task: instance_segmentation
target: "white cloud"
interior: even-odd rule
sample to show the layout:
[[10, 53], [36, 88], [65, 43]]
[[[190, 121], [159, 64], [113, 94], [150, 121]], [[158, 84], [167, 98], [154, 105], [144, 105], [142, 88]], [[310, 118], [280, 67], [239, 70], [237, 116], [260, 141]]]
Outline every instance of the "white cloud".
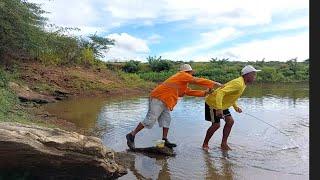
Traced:
[[149, 44], [156, 44], [160, 43], [160, 41], [163, 37], [157, 34], [153, 34], [147, 38]]
[[52, 1], [46, 0], [28, 0], [42, 5], [40, 6], [49, 13], [45, 15], [45, 16], [49, 18], [50, 22], [51, 22], [58, 25], [77, 26], [75, 27], [82, 26], [86, 26], [96, 19], [98, 18], [98, 14], [94, 6], [90, 0], [83, 0], [79, 1], [75, 0], [67, 0], [69, 1], [61, 0], [56, 0]]
[[122, 34], [114, 33], [113, 34], [109, 34], [107, 37], [115, 40], [115, 46], [111, 48], [109, 52], [106, 55], [106, 59], [114, 59], [127, 60], [132, 59], [141, 60], [145, 59], [145, 58], [150, 51], [146, 41], [130, 35], [126, 33], [120, 33]]
[[[104, 27], [105, 30], [128, 23], [136, 23], [142, 25], [152, 25], [156, 23], [179, 21], [180, 20], [187, 20], [189, 25], [194, 26], [203, 26], [208, 27], [213, 25], [234, 26], [264, 25], [271, 23], [273, 15], [286, 15], [294, 12], [298, 10], [308, 10], [310, 2], [301, 0], [271, 0], [267, 1], [245, 0], [230, 0], [226, 1], [216, 0], [151, 0], [147, 1], [143, 0], [110, 0], [106, 1], [100, 0], [83, 0], [79, 1], [75, 0], [56, 0], [52, 1], [46, 0], [29, 0], [29, 1], [43, 4], [44, 9], [52, 13], [48, 15], [51, 22], [59, 25], [75, 27]], [[292, 24], [293, 28], [296, 25]]]
[[83, 35], [98, 34], [104, 31], [104, 28], [102, 27], [94, 27], [84, 26], [82, 27], [78, 27], [79, 29], [79, 31], [72, 31], [68, 34], [77, 35]]
[[262, 29], [260, 32], [280, 31], [283, 30], [289, 30], [301, 28], [309, 28], [309, 18], [308, 16], [304, 16], [294, 19], [289, 19], [285, 22], [275, 24]]
[[229, 40], [236, 37], [240, 35], [241, 33], [236, 31], [234, 28], [228, 27], [230, 28], [225, 28], [218, 30], [213, 31], [204, 33], [201, 34], [201, 36], [200, 40], [193, 45], [176, 50], [168, 52], [165, 52], [161, 54], [164, 58], [173, 59], [187, 59], [193, 57], [196, 52], [197, 54], [197, 51], [205, 50], [213, 47], [213, 46], [218, 44], [224, 41]]
[[[272, 15], [271, 10], [267, 8], [263, 8], [255, 1], [212, 1], [208, 0], [202, 1], [196, 1], [188, 0], [187, 2], [178, 0], [179, 1], [171, 1], [171, 10], [174, 17], [188, 17], [188, 19], [192, 19], [196, 25], [204, 25], [204, 26], [216, 24], [223, 24], [227, 26], [232, 25], [240, 26], [262, 24], [269, 23]], [[180, 4], [184, 4], [183, 6], [179, 6]], [[255, 7], [252, 6], [254, 3]]]
[[304, 32], [299, 34], [288, 36], [278, 36], [263, 40], [261, 39], [257, 39], [249, 42], [237, 44], [235, 46], [222, 49], [216, 49], [215, 51], [213, 47], [212, 50], [202, 53], [197, 52], [193, 53], [190, 51], [193, 47], [198, 48], [198, 46], [189, 47], [185, 49], [179, 50], [176, 55], [174, 52], [167, 54], [169, 59], [182, 59], [183, 55], [195, 61], [208, 61], [212, 58], [218, 58], [220, 59], [225, 58], [229, 58], [229, 60], [246, 61], [251, 61], [262, 60], [264, 57], [266, 61], [273, 61], [271, 60], [280, 61], [286, 61], [293, 58], [297, 57], [299, 62], [309, 58], [309, 32]]
[[279, 13], [284, 14], [303, 9], [308, 9], [309, 5], [308, 1], [296, 0], [271, 0], [267, 1], [245, 0], [240, 1], [236, 0], [223, 1], [217, 0], [200, 0], [196, 1], [192, 0], [152, 0], [148, 1], [138, 0], [133, 1], [129, 0], [108, 0], [105, 4], [105, 10], [109, 12], [114, 19], [119, 19], [123, 22], [134, 20], [151, 20], [155, 23], [160, 22], [169, 22], [181, 20], [188, 20], [199, 25], [206, 25], [219, 24], [241, 26], [266, 24], [270, 23], [273, 15]]
[[[217, 57], [224, 58], [229, 58], [232, 60], [240, 60], [244, 61], [251, 60], [249, 61], [261, 60], [264, 58], [268, 61], [273, 60], [280, 61], [284, 61], [288, 60], [292, 58], [298, 58], [298, 61], [302, 61], [309, 58], [309, 33], [307, 32], [289, 36], [277, 36], [270, 39], [264, 40], [260, 40], [258, 39], [250, 42], [239, 44], [233, 47], [226, 49], [220, 51], [222, 52], [216, 55]], [[215, 55], [211, 56], [215, 57]]]
[[69, 35], [70, 34], [75, 35], [85, 35], [104, 32], [108, 30], [103, 24], [95, 25], [96, 21], [100, 18], [100, 12], [98, 12], [95, 5], [94, 6], [94, 1], [86, 0], [76, 1], [78, 0], [67, 0], [69, 1], [61, 0], [52, 0], [54, 1], [46, 0], [28, 0], [29, 2], [33, 2], [39, 4], [44, 10], [49, 12], [43, 15], [49, 19], [49, 23], [54, 24], [61, 27], [66, 27], [79, 28], [81, 31], [70, 31]]
[[109, 1], [105, 1], [105, 6], [104, 10], [110, 12], [113, 17], [117, 19], [123, 19], [127, 20], [138, 19], [154, 19], [160, 16], [164, 6], [164, 1], [159, 0], [155, 1], [135, 0], [134, 1], [130, 0], [107, 0]]
[[[43, 9], [52, 13], [46, 15], [50, 22], [60, 26], [81, 28], [81, 32], [73, 32], [77, 35], [81, 35], [92, 34], [96, 32], [99, 34], [105, 33], [115, 27], [120, 27], [126, 25], [153, 26], [151, 25], [167, 22], [173, 22], [184, 20], [183, 27], [188, 28], [201, 27], [199, 28], [210, 29], [210, 27], [222, 28], [222, 30], [202, 34], [198, 42], [183, 48], [164, 53], [163, 56], [170, 58], [185, 58], [189, 59], [200, 58], [209, 58], [213, 56], [208, 50], [227, 39], [231, 39], [242, 35], [275, 31], [290, 30], [300, 28], [309, 28], [309, 21], [307, 16], [309, 9], [309, 1], [299, 0], [271, 0], [267, 1], [245, 0], [230, 0], [226, 1], [216, 0], [151, 0], [147, 1], [143, 0], [80, 0], [55, 0], [51, 1], [47, 0], [29, 0], [27, 1], [43, 4]], [[284, 59], [298, 56], [302, 58], [307, 57], [309, 52], [308, 37], [299, 34], [291, 37], [282, 35], [268, 40], [257, 40], [246, 43], [224, 50], [215, 56], [225, 56], [242, 59], [246, 59], [250, 58], [257, 59], [267, 58]], [[149, 36], [145, 40], [137, 38], [125, 33], [108, 35], [118, 39], [116, 46], [112, 48], [107, 56], [126, 58], [144, 58], [150, 51], [148, 44], [156, 44], [165, 41], [165, 37], [162, 37], [156, 34]], [[279, 16], [288, 18], [287, 21], [272, 21]], [[238, 27], [246, 27], [245, 34], [237, 30]], [[258, 26], [260, 29], [250, 29], [250, 26]], [[296, 15], [296, 12], [303, 14], [303, 17]], [[207, 50], [208, 53], [200, 53]], [[271, 49], [275, 50], [271, 54]], [[270, 43], [276, 43], [271, 46]]]

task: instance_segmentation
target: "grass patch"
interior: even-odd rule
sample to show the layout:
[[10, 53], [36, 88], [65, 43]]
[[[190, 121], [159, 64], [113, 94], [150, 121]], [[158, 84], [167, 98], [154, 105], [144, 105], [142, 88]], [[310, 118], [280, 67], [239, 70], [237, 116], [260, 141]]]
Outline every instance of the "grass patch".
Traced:
[[172, 75], [176, 73], [176, 71], [163, 71], [161, 72], [147, 72], [139, 73], [140, 78], [146, 81], [158, 82], [162, 82], [164, 81]]
[[121, 71], [118, 71], [118, 74], [122, 80], [122, 85], [123, 83], [126, 87], [133, 88], [150, 88], [155, 86], [155, 83], [147, 81], [146, 81], [139, 76], [138, 74], [132, 73], [125, 73]]
[[0, 122], [15, 122], [25, 124], [34, 124], [46, 127], [50, 127], [52, 128], [56, 126], [44, 122], [40, 120], [39, 120], [26, 111], [23, 107], [21, 107], [18, 97], [9, 89], [8, 84], [10, 81], [14, 81], [14, 76], [13, 76], [5, 71], [1, 68], [0, 69], [0, 118]]
[[96, 90], [100, 91], [109, 90], [115, 89], [120, 87], [120, 85], [113, 82], [106, 84], [100, 82], [95, 80], [86, 79], [81, 77], [78, 77], [74, 76], [72, 81], [72, 85], [74, 89], [81, 91], [85, 91]]
[[2, 69], [0, 69], [0, 109], [0, 121], [3, 121], [8, 118], [7, 117], [11, 115], [12, 113], [11, 111], [18, 102], [18, 100], [16, 96], [9, 90], [8, 83], [11, 78], [8, 73], [7, 73]]
[[47, 83], [38, 83], [33, 87], [33, 91], [34, 90], [41, 93], [42, 92], [47, 92], [52, 93], [54, 92], [56, 88], [52, 86]]

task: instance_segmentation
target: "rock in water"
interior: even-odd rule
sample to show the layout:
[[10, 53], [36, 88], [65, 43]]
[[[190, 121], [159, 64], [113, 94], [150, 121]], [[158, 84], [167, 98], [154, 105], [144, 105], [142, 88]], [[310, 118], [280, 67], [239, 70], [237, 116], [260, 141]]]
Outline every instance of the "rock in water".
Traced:
[[139, 148], [131, 149], [130, 151], [142, 153], [146, 155], [151, 157], [164, 156], [174, 156], [176, 155], [173, 150], [172, 148], [165, 147], [161, 148], [157, 147], [146, 147], [144, 148]]
[[53, 129], [31, 125], [27, 125], [16, 123], [2, 122], [4, 123], [0, 123], [0, 166], [1, 172], [12, 171], [23, 171], [37, 178], [49, 177], [54, 179], [58, 178], [77, 179], [115, 179], [127, 173], [127, 172], [122, 166], [117, 164], [114, 159], [114, 151], [104, 146], [99, 138], [90, 136], [86, 136], [73, 132], [65, 131], [57, 128]]

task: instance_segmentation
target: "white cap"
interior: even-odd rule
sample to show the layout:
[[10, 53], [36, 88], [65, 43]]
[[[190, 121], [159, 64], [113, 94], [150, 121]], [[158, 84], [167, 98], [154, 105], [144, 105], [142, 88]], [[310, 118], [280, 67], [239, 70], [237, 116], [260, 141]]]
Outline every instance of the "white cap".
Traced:
[[184, 64], [180, 66], [180, 71], [193, 71], [190, 65], [188, 64]]
[[254, 67], [250, 65], [246, 65], [241, 71], [241, 75], [244, 75], [251, 72], [258, 72], [262, 70], [258, 70], [254, 68]]

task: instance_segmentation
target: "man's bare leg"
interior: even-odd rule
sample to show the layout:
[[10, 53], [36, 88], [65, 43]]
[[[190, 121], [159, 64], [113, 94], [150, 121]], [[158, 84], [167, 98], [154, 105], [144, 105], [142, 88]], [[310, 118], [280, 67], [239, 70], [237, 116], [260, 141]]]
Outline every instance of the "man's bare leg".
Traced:
[[127, 143], [127, 144], [130, 149], [134, 149], [135, 147], [134, 138], [135, 140], [135, 135], [144, 128], [143, 124], [140, 122], [134, 130], [126, 135]]
[[167, 135], [168, 135], [169, 128], [163, 127], [163, 134], [162, 138], [165, 139], [167, 139]]
[[227, 141], [231, 131], [232, 127], [234, 123], [234, 121], [232, 117], [233, 116], [225, 116], [225, 121], [226, 123], [223, 130], [223, 135], [221, 145], [221, 149], [224, 150], [230, 150], [232, 149], [228, 146]]
[[219, 129], [220, 125], [220, 123], [212, 123], [212, 124], [208, 129], [206, 133], [206, 135], [203, 143], [202, 148], [207, 151], [209, 148], [208, 144], [209, 142], [209, 141], [213, 135], [216, 130]]
[[170, 128], [163, 127], [163, 136], [162, 140], [165, 140], [165, 146], [172, 148], [172, 147], [176, 147], [177, 145], [174, 143], [170, 142], [167, 138], [168, 133], [169, 129]]
[[143, 125], [141, 122], [137, 125], [137, 127], [130, 133], [134, 136], [145, 127]]

